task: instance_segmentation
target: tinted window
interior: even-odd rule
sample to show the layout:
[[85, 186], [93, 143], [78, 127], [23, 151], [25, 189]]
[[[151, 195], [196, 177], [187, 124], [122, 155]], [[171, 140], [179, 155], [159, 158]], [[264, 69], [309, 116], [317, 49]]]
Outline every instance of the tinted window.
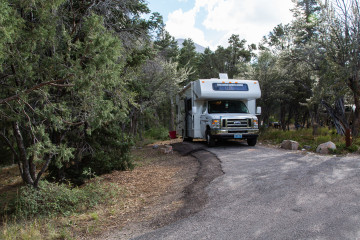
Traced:
[[230, 100], [220, 100], [216, 101], [209, 101], [208, 104], [208, 112], [211, 113], [249, 113], [249, 112], [246, 106], [242, 101]]
[[213, 83], [212, 86], [213, 86], [213, 90], [218, 91], [249, 91], [248, 86], [247, 84], [239, 83]]

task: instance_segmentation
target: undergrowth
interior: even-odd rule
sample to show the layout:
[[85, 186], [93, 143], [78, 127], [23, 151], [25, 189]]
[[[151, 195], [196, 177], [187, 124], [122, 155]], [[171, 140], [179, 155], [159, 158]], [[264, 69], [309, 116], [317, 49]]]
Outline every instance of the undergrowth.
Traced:
[[163, 127], [155, 127], [150, 129], [145, 132], [145, 138], [151, 139], [154, 140], [168, 140], [169, 138], [169, 133], [167, 128]]
[[345, 140], [344, 136], [338, 135], [334, 129], [323, 128], [319, 128], [316, 136], [313, 135], [312, 129], [302, 129], [296, 130], [284, 131], [277, 129], [269, 129], [263, 130], [260, 134], [260, 140], [274, 144], [280, 144], [284, 140], [291, 140], [299, 142], [300, 148], [304, 148], [311, 151], [315, 151], [318, 145], [326, 142], [331, 141], [337, 146], [337, 149], [332, 152], [336, 154], [340, 154], [350, 152], [356, 152], [360, 145], [360, 139], [354, 139], [352, 144], [350, 147], [346, 147]]
[[69, 185], [52, 183], [45, 181], [40, 182], [38, 190], [29, 186], [25, 186], [21, 188], [15, 203], [15, 216], [18, 218], [24, 218], [26, 219], [37, 216], [54, 216], [59, 215], [68, 216], [74, 213], [84, 211], [90, 209], [98, 204], [104, 203], [111, 200], [119, 193], [120, 189], [116, 186], [112, 184], [102, 185], [100, 179], [96, 179], [96, 180], [87, 184], [83, 187], [75, 187], [73, 188]]
[[[98, 215], [95, 210], [98, 206], [111, 205], [120, 200], [126, 191], [114, 184], [102, 182], [101, 178], [96, 178], [91, 181], [82, 187], [73, 187], [69, 185], [52, 183], [45, 181], [40, 182], [38, 190], [32, 187], [26, 186], [21, 187], [10, 208], [9, 214], [2, 216], [2, 227], [0, 224], [0, 239], [32, 239], [36, 240], [47, 239], [73, 239], [73, 227], [79, 228], [76, 223], [77, 216], [88, 215], [88, 220], [98, 222]], [[64, 224], [58, 219], [73, 219]]]

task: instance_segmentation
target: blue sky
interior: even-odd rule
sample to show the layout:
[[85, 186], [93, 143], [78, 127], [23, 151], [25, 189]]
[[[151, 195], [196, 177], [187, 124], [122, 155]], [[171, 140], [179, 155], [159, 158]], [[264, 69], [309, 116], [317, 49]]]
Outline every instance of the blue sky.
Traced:
[[231, 34], [239, 34], [241, 39], [246, 39], [249, 43], [259, 43], [264, 35], [267, 35], [276, 25], [290, 23], [292, 19], [292, 14], [290, 10], [294, 6], [291, 0], [147, 0], [149, 8], [153, 12], [158, 12], [163, 16], [167, 31], [176, 38], [191, 38], [197, 43], [215, 50], [218, 45], [227, 46], [227, 41]]

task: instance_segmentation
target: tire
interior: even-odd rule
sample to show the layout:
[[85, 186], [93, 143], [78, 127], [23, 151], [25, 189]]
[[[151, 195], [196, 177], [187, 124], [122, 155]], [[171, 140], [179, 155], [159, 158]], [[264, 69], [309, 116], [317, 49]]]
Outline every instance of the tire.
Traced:
[[207, 145], [210, 147], [214, 147], [215, 145], [215, 140], [213, 136], [211, 135], [209, 131], [206, 132], [206, 137]]
[[247, 142], [249, 146], [255, 146], [257, 142], [257, 138], [250, 138], [252, 139], [247, 139]]

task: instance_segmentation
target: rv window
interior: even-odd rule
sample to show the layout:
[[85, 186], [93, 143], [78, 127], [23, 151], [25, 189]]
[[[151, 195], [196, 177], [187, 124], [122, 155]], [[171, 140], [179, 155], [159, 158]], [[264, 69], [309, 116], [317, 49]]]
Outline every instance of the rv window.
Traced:
[[220, 100], [216, 101], [209, 101], [208, 104], [208, 112], [211, 113], [249, 113], [249, 112], [246, 106], [242, 101], [230, 100]]
[[248, 91], [248, 85], [243, 83], [213, 83], [212, 86], [214, 91]]

